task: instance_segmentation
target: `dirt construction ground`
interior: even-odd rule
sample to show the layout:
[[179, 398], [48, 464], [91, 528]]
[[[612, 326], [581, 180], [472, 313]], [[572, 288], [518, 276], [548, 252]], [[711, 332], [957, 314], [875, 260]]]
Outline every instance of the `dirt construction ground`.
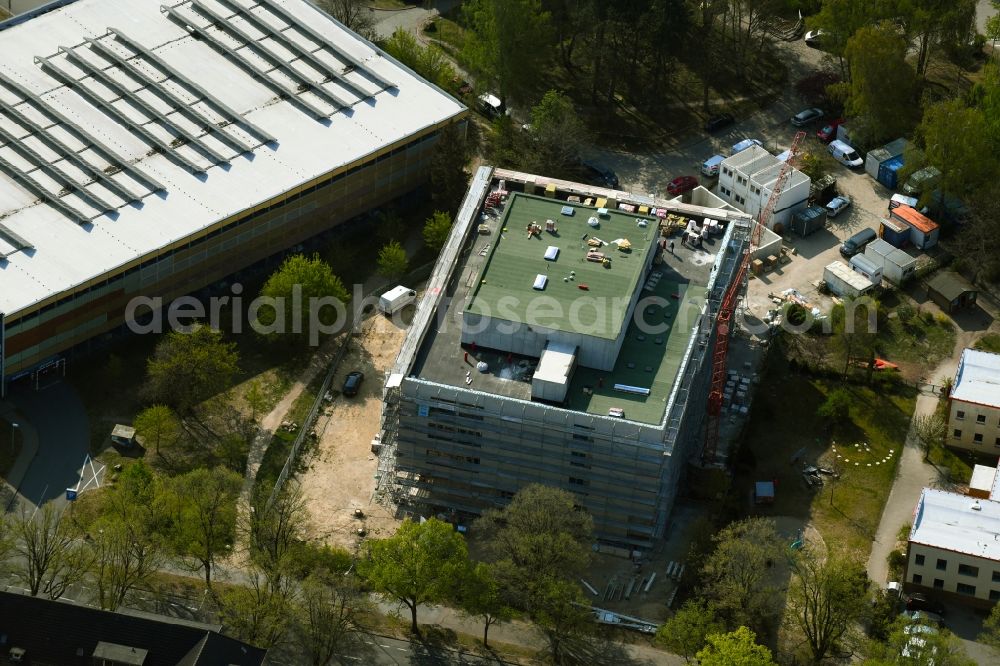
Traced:
[[[366, 320], [361, 333], [351, 342], [351, 347], [333, 380], [332, 387], [339, 390], [347, 373], [356, 370], [362, 371], [366, 377], [357, 396], [348, 398], [334, 391], [336, 397], [317, 422], [318, 443], [306, 460], [307, 469], [299, 478], [310, 513], [313, 536], [331, 545], [353, 550], [361, 543], [356, 531], [363, 527], [370, 537], [386, 536], [394, 532], [399, 523], [385, 508], [370, 502], [374, 489], [378, 458], [370, 451], [371, 443], [379, 429], [382, 391], [386, 373], [394, 361], [405, 335], [405, 329], [387, 317], [376, 315]], [[366, 517], [359, 519], [354, 517], [355, 509], [361, 509]]]

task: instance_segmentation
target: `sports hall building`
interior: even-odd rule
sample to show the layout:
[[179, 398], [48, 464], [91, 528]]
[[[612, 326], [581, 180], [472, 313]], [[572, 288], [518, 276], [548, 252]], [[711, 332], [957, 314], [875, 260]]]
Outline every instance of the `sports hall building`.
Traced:
[[172, 298], [201, 288], [426, 184], [435, 140], [446, 125], [466, 123], [466, 107], [304, 0], [59, 0], [0, 24], [0, 373], [4, 384], [59, 362], [68, 349], [122, 326], [127, 302], [136, 296]]

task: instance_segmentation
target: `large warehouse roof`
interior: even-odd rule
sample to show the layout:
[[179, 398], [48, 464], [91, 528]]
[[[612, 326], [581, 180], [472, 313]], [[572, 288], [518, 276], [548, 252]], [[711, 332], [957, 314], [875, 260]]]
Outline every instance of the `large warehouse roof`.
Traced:
[[235, 214], [277, 196], [461, 113], [463, 105], [407, 70], [303, 0], [115, 0], [77, 0], [52, 4], [48, 10], [0, 24], [0, 310], [11, 315], [135, 261]]

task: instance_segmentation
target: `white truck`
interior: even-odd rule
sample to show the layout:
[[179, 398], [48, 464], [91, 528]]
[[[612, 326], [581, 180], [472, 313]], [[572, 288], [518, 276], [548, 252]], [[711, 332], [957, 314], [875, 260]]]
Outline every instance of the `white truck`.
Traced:
[[408, 287], [399, 285], [381, 295], [378, 302], [378, 311], [390, 316], [416, 300], [416, 292]]

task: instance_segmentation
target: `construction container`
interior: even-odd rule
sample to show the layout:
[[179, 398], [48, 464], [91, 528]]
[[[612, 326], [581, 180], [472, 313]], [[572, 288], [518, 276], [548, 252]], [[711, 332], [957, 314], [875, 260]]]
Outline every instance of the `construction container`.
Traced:
[[881, 284], [883, 273], [882, 266], [872, 260], [863, 254], [858, 254], [850, 258], [849, 264], [854, 271], [859, 273], [870, 280], [876, 285]]
[[903, 158], [900, 156], [896, 156], [882, 163], [879, 167], [877, 180], [886, 187], [890, 189], [896, 189], [898, 182], [898, 171], [903, 167]]
[[897, 286], [901, 286], [915, 274], [917, 262], [916, 258], [899, 249], [882, 239], [877, 239], [867, 245], [864, 252], [864, 256], [882, 267], [882, 274], [884, 279]]
[[898, 220], [910, 226], [910, 242], [918, 249], [928, 249], [937, 243], [940, 231], [939, 225], [911, 207], [901, 206], [890, 211], [890, 219]]
[[825, 267], [823, 277], [828, 289], [835, 295], [846, 298], [854, 298], [873, 290], [876, 285], [870, 280], [859, 273], [852, 270], [850, 266], [840, 261], [835, 261]]
[[805, 237], [826, 227], [827, 213], [825, 207], [813, 205], [794, 213], [791, 218], [791, 229], [800, 236]]
[[879, 147], [869, 151], [866, 155], [865, 160], [865, 172], [874, 179], [878, 178], [879, 169], [882, 164], [896, 156], [892, 155], [883, 147]]
[[879, 238], [883, 239], [891, 245], [897, 248], [904, 248], [910, 243], [910, 228], [908, 224], [896, 219], [882, 219], [879, 230]]

